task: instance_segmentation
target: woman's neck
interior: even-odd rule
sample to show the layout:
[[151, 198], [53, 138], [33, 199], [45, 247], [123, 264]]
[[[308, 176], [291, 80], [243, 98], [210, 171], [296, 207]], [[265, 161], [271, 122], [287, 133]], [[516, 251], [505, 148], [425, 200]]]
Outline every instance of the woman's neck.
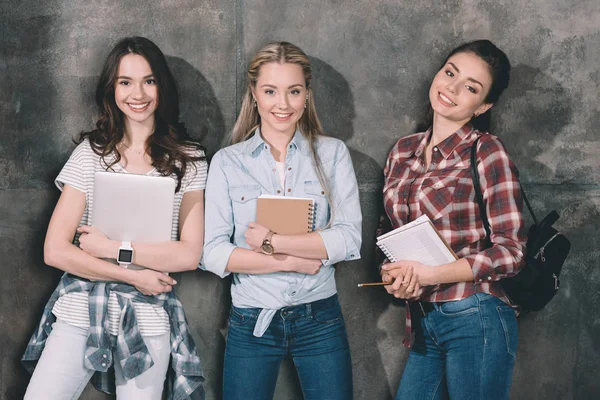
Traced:
[[468, 122], [468, 120], [460, 121], [453, 121], [443, 117], [436, 113], [434, 113], [433, 120], [432, 137], [430, 143], [435, 146], [446, 139], [455, 132], [463, 126]]
[[140, 123], [126, 119], [125, 124], [125, 129], [123, 141], [129, 149], [141, 150], [145, 150], [146, 143], [149, 136], [153, 134], [154, 130], [154, 121], [145, 121], [144, 123]]
[[284, 133], [280, 132], [275, 132], [267, 130], [263, 130], [261, 127], [261, 134], [263, 139], [269, 144], [271, 148], [271, 152], [276, 161], [282, 162], [285, 161], [288, 146], [292, 139], [295, 133], [295, 129], [292, 131]]

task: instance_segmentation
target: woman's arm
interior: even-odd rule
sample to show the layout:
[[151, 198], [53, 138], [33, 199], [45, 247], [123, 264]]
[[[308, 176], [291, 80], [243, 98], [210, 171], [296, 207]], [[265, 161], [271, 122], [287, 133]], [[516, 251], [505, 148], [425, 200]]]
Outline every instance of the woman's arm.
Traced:
[[50, 221], [44, 245], [44, 260], [46, 264], [80, 277], [92, 280], [115, 281], [123, 282], [136, 286], [143, 294], [155, 294], [170, 291], [172, 285], [176, 283], [173, 279], [161, 273], [149, 270], [141, 271], [129, 270], [91, 256], [73, 244], [72, 239], [85, 209], [85, 194], [69, 185], [65, 185]]
[[265, 274], [275, 272], [295, 272], [313, 275], [319, 272], [322, 264], [321, 260], [314, 260], [281, 254], [267, 255], [258, 253], [248, 249], [237, 247], [231, 254], [228, 261], [226, 269], [227, 272], [254, 274]]
[[229, 192], [229, 183], [222, 164], [225, 153], [222, 149], [213, 156], [206, 187], [205, 238], [204, 251], [201, 268], [214, 273], [222, 278], [232, 273], [263, 274], [277, 272], [297, 272], [311, 274], [317, 273], [321, 265], [320, 261], [282, 255], [269, 256], [236, 246], [232, 242], [235, 223], [232, 204]]
[[[273, 235], [271, 242], [276, 253], [306, 258], [323, 260], [324, 265], [332, 265], [341, 261], [359, 259], [362, 236], [361, 230], [362, 218], [359, 199], [358, 187], [349, 151], [343, 142], [335, 142], [335, 159], [330, 178], [331, 200], [333, 204], [333, 217], [330, 227], [310, 233], [298, 235]], [[246, 233], [246, 241], [254, 250], [259, 251], [268, 229], [256, 223], [250, 225]]]
[[[161, 272], [176, 272], [188, 270], [193, 270], [197, 268], [201, 258], [204, 235], [204, 190], [196, 190], [184, 193], [180, 208], [179, 218], [180, 240], [157, 243], [145, 243], [133, 242], [134, 256], [132, 263]], [[102, 258], [115, 258], [122, 242], [109, 239], [96, 228], [88, 226], [82, 226], [77, 230], [83, 233], [79, 240], [84, 251], [95, 257]]]

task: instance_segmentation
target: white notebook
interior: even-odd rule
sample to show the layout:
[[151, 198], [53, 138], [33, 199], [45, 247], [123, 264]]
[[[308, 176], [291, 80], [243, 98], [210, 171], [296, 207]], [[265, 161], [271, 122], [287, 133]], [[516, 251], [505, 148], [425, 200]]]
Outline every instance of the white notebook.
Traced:
[[428, 266], [436, 266], [454, 261], [458, 258], [436, 229], [427, 215], [423, 215], [415, 220], [381, 236], [377, 237], [377, 244], [391, 262], [402, 260], [416, 261]]

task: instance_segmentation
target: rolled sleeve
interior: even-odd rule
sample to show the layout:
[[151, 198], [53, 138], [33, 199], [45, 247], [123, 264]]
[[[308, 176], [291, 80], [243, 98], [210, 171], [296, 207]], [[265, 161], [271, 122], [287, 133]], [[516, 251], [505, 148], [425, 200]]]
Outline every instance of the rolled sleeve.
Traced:
[[339, 262], [360, 259], [360, 250], [362, 239], [362, 216], [360, 206], [358, 186], [349, 151], [343, 142], [339, 142], [336, 152], [337, 157], [330, 181], [331, 185], [331, 200], [333, 204], [333, 219], [329, 228], [318, 231], [321, 236], [328, 254], [328, 259], [323, 261], [323, 266], [329, 266]]
[[518, 172], [499, 139], [491, 138], [482, 142], [478, 154], [481, 160], [478, 164], [480, 175], [480, 182], [491, 232], [490, 239], [492, 246], [475, 254], [469, 255], [465, 257], [471, 265], [475, 283], [491, 282], [517, 274], [523, 264], [525, 244], [525, 236], [523, 216], [523, 199], [518, 179]]
[[205, 198], [205, 241], [200, 269], [211, 272], [222, 278], [226, 277], [230, 274], [226, 269], [231, 254], [236, 247], [231, 241], [233, 230], [233, 214], [231, 202], [228, 192], [228, 182], [221, 163], [223, 153], [220, 151], [215, 154], [210, 166], [206, 185]]

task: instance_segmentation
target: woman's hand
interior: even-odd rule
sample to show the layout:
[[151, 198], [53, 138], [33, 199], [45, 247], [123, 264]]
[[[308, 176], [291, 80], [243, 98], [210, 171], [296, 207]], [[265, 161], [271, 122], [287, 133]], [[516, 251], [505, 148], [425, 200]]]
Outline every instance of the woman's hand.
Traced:
[[257, 252], [262, 253], [261, 247], [266, 236], [270, 230], [267, 228], [255, 222], [251, 222], [248, 226], [248, 228], [245, 233], [246, 242], [253, 250]]
[[385, 286], [386, 291], [397, 298], [407, 299], [414, 298], [418, 296], [421, 288], [417, 280], [417, 276], [414, 272], [411, 266], [404, 268], [396, 268], [389, 271], [383, 270], [381, 271], [382, 277], [382, 281], [391, 283]]
[[413, 273], [417, 277], [417, 281], [421, 287], [434, 285], [437, 284], [436, 279], [436, 272], [435, 267], [427, 266], [419, 262], [413, 261], [402, 260], [396, 262], [384, 264], [382, 267], [382, 273], [385, 271], [390, 272], [394, 270], [399, 269], [405, 273], [408, 271], [408, 268], [412, 267]]
[[98, 258], [109, 258], [116, 259], [117, 254], [120, 243], [109, 239], [96, 227], [84, 225], [78, 228], [77, 232], [81, 233], [79, 240], [80, 245], [79, 246], [83, 251], [92, 256]]
[[136, 277], [132, 283], [138, 291], [145, 295], [150, 295], [154, 296], [165, 292], [169, 292], [172, 290], [172, 286], [177, 283], [174, 279], [164, 273], [148, 269], [136, 271]]
[[293, 256], [277, 254], [272, 256], [277, 260], [284, 262], [289, 270], [289, 272], [295, 272], [304, 274], [313, 275], [317, 274], [320, 270], [322, 264], [321, 260], [307, 259]]

